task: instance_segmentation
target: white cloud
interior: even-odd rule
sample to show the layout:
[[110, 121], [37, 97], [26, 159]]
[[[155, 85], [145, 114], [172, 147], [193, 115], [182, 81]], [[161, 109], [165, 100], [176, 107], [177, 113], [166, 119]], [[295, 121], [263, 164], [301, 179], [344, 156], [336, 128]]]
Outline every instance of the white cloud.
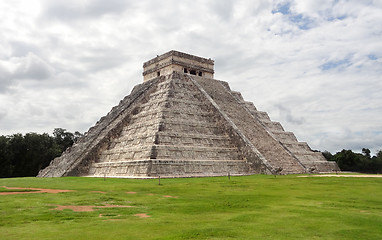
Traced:
[[130, 92], [133, 86], [142, 81], [141, 70], [143, 62], [159, 54], [175, 49], [215, 60], [216, 78], [230, 82], [232, 89], [242, 92], [246, 100], [254, 102], [259, 110], [267, 111], [272, 119], [280, 121], [286, 130], [295, 132], [299, 139], [307, 142], [315, 149], [335, 151], [344, 148], [359, 150], [367, 146], [375, 151], [381, 148], [382, 110], [382, 32], [379, 25], [382, 20], [382, 6], [379, 1], [345, 1], [341, 0], [307, 1], [277, 0], [273, 1], [225, 0], [204, 1], [200, 0], [122, 1], [83, 0], [79, 1], [17, 0], [0, 2], [2, 18], [0, 25], [2, 36], [0, 42], [0, 134], [32, 131], [47, 132], [56, 127], [62, 127], [72, 131], [85, 131]]
[[44, 10], [43, 17], [47, 18], [47, 20], [57, 20], [61, 21], [68, 22], [86, 19], [91, 19], [101, 17], [107, 14], [119, 14], [124, 12], [134, 1], [130, 1], [126, 0], [125, 1], [117, 0], [108, 0], [106, 4], [105, 1], [99, 0], [76, 0], [56, 1], [44, 0]]
[[15, 78], [28, 79], [40, 80], [44, 80], [51, 77], [54, 73], [54, 69], [47, 63], [43, 60], [34, 54], [32, 53], [28, 53], [27, 56], [23, 57], [19, 57], [11, 58], [10, 61], [17, 66], [13, 74], [14, 79]]

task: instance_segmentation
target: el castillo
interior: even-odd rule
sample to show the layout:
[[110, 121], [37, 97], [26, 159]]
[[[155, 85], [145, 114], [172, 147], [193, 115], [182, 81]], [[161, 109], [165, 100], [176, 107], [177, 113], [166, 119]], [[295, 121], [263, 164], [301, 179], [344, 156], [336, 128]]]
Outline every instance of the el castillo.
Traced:
[[335, 172], [340, 170], [336, 163], [327, 161], [320, 152], [312, 151], [307, 143], [298, 141], [294, 133], [285, 131], [280, 123], [272, 121], [266, 112], [257, 110], [253, 103], [245, 101], [239, 92], [231, 90], [227, 82], [214, 79], [214, 60], [175, 51], [170, 51], [143, 63], [143, 83], [135, 86], [131, 93], [93, 126], [72, 147], [67, 149], [61, 156], [52, 160], [49, 166], [39, 172], [38, 177], [84, 176], [95, 177], [139, 178], [162, 177], [192, 177], [263, 174], [290, 174]]

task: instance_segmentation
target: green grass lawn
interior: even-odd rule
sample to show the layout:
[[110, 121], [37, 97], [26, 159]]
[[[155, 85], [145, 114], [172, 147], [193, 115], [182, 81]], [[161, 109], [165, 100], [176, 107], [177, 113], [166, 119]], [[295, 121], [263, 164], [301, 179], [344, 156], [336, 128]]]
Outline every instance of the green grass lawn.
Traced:
[[[168, 239], [352, 239], [382, 239], [382, 178], [352, 178], [314, 177], [300, 178], [296, 176], [276, 176], [255, 175], [240, 177], [222, 177], [208, 178], [162, 179], [160, 186], [157, 179], [113, 179], [69, 177], [65, 178], [24, 178], [0, 179], [0, 186], [75, 190], [71, 192], [59, 193], [37, 193], [10, 195], [0, 195], [0, 239]], [[61, 210], [54, 210], [58, 205], [73, 206], [84, 206], [127, 205], [133, 207], [125, 208], [97, 208], [88, 212], [76, 212], [69, 209]], [[148, 214], [150, 218], [142, 218], [134, 214]], [[0, 191], [10, 192], [3, 187]]]

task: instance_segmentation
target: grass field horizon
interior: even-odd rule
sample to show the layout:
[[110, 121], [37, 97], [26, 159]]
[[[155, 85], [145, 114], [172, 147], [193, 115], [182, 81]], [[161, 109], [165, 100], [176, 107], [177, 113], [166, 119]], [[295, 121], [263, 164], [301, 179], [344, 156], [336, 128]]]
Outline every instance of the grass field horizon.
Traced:
[[[373, 178], [299, 177], [295, 175], [278, 176], [260, 175], [230, 177], [189, 178], [161, 179], [161, 185], [158, 185], [158, 179], [112, 179], [75, 177], [55, 178], [18, 178], [0, 179], [0, 193], [16, 191], [7, 187], [73, 190], [69, 192], [55, 193], [40, 193], [25, 189], [25, 194], [7, 195], [0, 195], [0, 239], [7, 239], [382, 239], [382, 178]], [[73, 211], [76, 206], [78, 211]]]

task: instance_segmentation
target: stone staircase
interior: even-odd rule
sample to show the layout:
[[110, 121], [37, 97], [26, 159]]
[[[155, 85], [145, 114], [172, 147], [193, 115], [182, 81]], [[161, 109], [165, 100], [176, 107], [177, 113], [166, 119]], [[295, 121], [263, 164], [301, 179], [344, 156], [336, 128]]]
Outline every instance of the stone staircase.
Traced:
[[213, 113], [205, 107], [206, 103], [201, 101], [201, 93], [188, 79], [179, 75], [174, 74], [158, 84], [156, 90], [147, 97], [149, 101], [140, 105], [135, 111], [128, 125], [124, 126], [119, 137], [112, 140], [107, 148], [100, 151], [98, 160], [94, 163], [89, 172], [89, 176], [109, 176], [122, 177], [127, 175], [141, 177], [153, 177], [157, 176], [168, 177], [176, 175], [185, 177], [198, 176], [213, 176], [231, 174], [250, 174], [250, 169], [244, 160], [242, 155], [228, 137], [213, 121]]

